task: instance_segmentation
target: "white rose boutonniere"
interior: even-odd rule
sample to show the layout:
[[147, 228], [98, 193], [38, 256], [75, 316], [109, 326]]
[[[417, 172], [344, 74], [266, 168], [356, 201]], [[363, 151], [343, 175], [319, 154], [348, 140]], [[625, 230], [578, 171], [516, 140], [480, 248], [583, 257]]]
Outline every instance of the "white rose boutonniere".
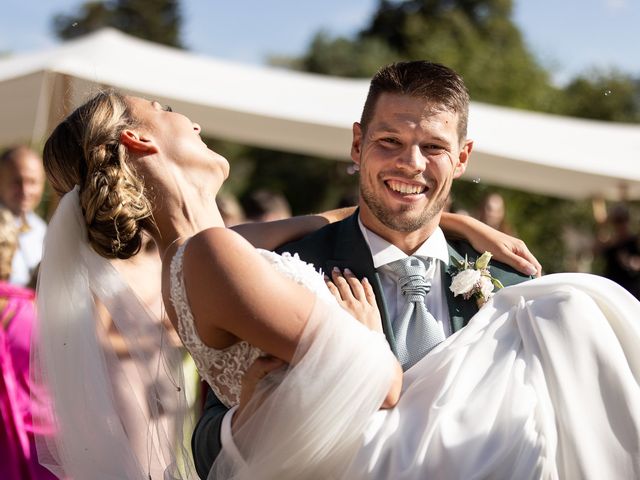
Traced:
[[465, 257], [464, 261], [458, 261], [452, 257], [452, 282], [450, 289], [455, 296], [462, 295], [464, 299], [475, 298], [480, 308], [493, 294], [494, 289], [501, 289], [503, 286], [500, 281], [491, 276], [489, 269], [489, 262], [492, 256], [491, 252], [485, 252], [472, 263]]

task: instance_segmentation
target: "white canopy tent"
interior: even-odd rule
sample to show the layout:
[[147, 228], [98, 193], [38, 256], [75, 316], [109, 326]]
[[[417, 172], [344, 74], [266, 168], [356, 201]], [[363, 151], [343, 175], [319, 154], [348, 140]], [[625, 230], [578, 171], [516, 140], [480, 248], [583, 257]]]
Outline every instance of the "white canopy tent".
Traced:
[[[45, 51], [0, 58], [0, 104], [4, 107], [0, 128], [0, 146], [21, 141], [41, 142], [57, 122], [97, 88], [109, 86], [167, 103], [200, 124], [205, 135], [247, 144], [341, 160], [349, 159], [352, 122], [359, 119], [369, 80], [354, 80], [307, 74], [279, 69], [235, 64], [140, 40], [111, 29], [106, 29]], [[583, 198], [599, 195], [617, 199], [621, 185], [625, 185], [630, 198], [640, 198], [640, 126], [582, 120], [472, 103], [468, 135], [475, 140], [475, 150], [465, 178], [565, 198]]]

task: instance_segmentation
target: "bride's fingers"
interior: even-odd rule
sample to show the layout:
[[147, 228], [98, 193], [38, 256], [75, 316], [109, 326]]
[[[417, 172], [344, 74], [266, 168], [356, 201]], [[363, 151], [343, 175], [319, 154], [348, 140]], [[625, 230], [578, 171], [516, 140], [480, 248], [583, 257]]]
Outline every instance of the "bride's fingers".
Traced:
[[343, 275], [337, 267], [332, 268], [331, 276], [332, 280], [338, 290], [343, 301], [347, 301], [354, 297], [351, 288], [349, 284]]
[[324, 276], [325, 283], [327, 286], [330, 292], [336, 299], [340, 304], [343, 300], [340, 293], [340, 292], [336, 286], [326, 274]]
[[507, 258], [506, 263], [508, 263], [521, 272], [532, 276], [540, 277], [542, 272], [542, 267], [534, 255], [530, 252], [525, 243], [518, 239], [514, 239], [511, 243], [505, 245], [505, 250], [504, 254]]
[[361, 302], [365, 300], [365, 293], [361, 281], [357, 279], [350, 269], [344, 268], [343, 275], [350, 287], [352, 295], [359, 301]]
[[371, 284], [365, 276], [362, 281], [362, 286], [364, 293], [366, 301], [372, 306], [377, 308], [377, 304], [374, 291]]

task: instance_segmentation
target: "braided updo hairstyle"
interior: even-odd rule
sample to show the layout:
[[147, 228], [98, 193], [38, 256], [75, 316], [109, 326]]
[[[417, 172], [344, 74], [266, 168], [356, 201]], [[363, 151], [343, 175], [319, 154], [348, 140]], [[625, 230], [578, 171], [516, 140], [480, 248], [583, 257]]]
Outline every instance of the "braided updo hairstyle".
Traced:
[[151, 206], [144, 192], [144, 185], [127, 161], [127, 149], [119, 142], [122, 131], [138, 125], [123, 95], [112, 91], [106, 91], [98, 94], [77, 109], [56, 128], [46, 142], [43, 153], [44, 167], [50, 183], [58, 195], [63, 195], [78, 185], [80, 189], [80, 201], [88, 233], [88, 240], [95, 251], [103, 257], [126, 259], [136, 254], [141, 246], [144, 220], [151, 218]]

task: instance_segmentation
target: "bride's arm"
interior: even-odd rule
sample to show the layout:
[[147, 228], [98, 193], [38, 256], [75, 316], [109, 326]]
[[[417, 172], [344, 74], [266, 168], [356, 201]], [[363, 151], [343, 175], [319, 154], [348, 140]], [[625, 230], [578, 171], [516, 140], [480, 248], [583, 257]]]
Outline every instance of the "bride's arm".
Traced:
[[[223, 348], [232, 342], [228, 335], [241, 339], [286, 362], [291, 362], [301, 337], [303, 330], [315, 304], [315, 295], [306, 288], [275, 272], [272, 266], [247, 242], [229, 229], [213, 228], [199, 233], [191, 239], [186, 249], [184, 259], [184, 279], [197, 331], [203, 342], [212, 347]], [[398, 365], [384, 405], [393, 405], [397, 402], [402, 383], [402, 371]]]
[[[524, 274], [540, 276], [542, 267], [523, 241], [498, 231], [469, 216], [443, 212], [440, 223], [442, 229], [448, 237], [464, 238], [479, 252], [490, 251], [496, 260], [507, 264]], [[355, 212], [355, 206], [327, 211], [319, 214], [293, 217], [288, 219], [269, 222], [261, 222], [236, 225], [232, 229], [241, 235], [255, 247], [272, 250], [288, 242], [293, 241], [317, 230], [330, 223], [342, 220]]]
[[248, 223], [236, 225], [230, 228], [239, 234], [255, 247], [270, 250], [274, 250], [281, 245], [300, 238], [321, 228], [327, 224], [342, 220], [355, 212], [355, 206], [331, 210], [317, 214], [298, 216], [276, 221]]
[[475, 250], [481, 252], [488, 251], [492, 253], [495, 260], [505, 263], [527, 275], [540, 276], [542, 271], [541, 265], [523, 241], [494, 229], [478, 220], [466, 215], [443, 212], [440, 223], [442, 229], [447, 237], [462, 238], [468, 241]]

